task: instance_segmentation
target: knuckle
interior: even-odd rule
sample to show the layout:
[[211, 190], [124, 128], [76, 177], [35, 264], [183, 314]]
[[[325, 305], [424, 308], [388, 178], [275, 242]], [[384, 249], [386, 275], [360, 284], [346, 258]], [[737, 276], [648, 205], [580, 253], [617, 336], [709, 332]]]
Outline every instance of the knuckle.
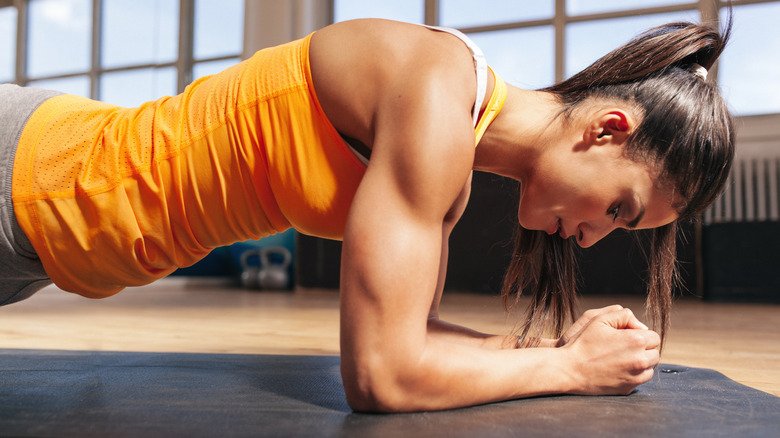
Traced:
[[658, 349], [652, 349], [646, 351], [646, 356], [648, 360], [649, 366], [649, 368], [653, 369], [659, 365], [660, 361], [660, 355]]
[[645, 337], [638, 331], [632, 331], [628, 333], [628, 337], [629, 345], [633, 347], [644, 347], [646, 343]]
[[647, 359], [643, 357], [639, 357], [641, 358], [634, 358], [631, 362], [630, 368], [635, 371], [643, 370], [649, 367], [649, 365]]
[[634, 382], [636, 386], [649, 382], [652, 378], [653, 374], [651, 368], [648, 372], [644, 372], [639, 374], [635, 377]]
[[630, 368], [634, 371], [646, 370], [652, 366], [651, 359], [647, 355], [643, 354], [638, 354], [634, 356], [630, 361]]

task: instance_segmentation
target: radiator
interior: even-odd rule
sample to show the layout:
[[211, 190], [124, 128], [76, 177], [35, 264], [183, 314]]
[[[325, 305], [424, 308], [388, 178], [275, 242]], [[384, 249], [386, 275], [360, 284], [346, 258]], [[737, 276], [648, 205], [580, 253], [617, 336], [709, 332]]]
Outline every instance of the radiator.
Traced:
[[764, 156], [753, 154], [736, 158], [723, 193], [704, 214], [705, 225], [702, 229], [700, 251], [701, 286], [705, 299], [715, 301], [754, 301], [780, 303], [780, 227], [780, 159], [775, 149], [764, 148]]
[[736, 222], [749, 222], [780, 221], [780, 157], [765, 156], [744, 158], [735, 160], [728, 181], [722, 194], [704, 213], [704, 224]]

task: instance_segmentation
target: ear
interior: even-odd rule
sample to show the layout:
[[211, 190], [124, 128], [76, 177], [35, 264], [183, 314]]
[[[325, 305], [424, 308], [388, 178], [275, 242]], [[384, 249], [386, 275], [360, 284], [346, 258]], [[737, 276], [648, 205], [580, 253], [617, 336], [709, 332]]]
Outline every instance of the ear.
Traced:
[[619, 144], [623, 144], [634, 130], [634, 124], [633, 120], [626, 111], [618, 109], [611, 109], [597, 114], [590, 124], [587, 125], [583, 135], [584, 142], [589, 145], [602, 145], [610, 143]]

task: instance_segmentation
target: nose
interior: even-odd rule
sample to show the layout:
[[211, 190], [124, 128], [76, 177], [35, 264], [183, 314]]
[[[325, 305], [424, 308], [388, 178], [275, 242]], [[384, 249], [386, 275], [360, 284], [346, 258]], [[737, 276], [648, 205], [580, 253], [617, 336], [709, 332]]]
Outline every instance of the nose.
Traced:
[[611, 223], [607, 225], [596, 225], [589, 223], [581, 223], [577, 228], [577, 233], [575, 236], [576, 241], [581, 248], [587, 248], [592, 246], [613, 231], [617, 227]]

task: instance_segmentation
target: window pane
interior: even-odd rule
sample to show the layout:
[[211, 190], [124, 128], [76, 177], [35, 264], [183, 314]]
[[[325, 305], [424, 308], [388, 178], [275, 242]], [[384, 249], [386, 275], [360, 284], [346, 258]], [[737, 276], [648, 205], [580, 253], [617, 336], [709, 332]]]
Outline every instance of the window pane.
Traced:
[[36, 77], [88, 70], [90, 66], [91, 9], [91, 0], [31, 0], [29, 4], [28, 69], [28, 76]]
[[68, 94], [80, 95], [84, 97], [90, 97], [90, 84], [88, 76], [77, 76], [79, 77], [74, 77], [27, 82], [27, 86], [52, 90], [56, 90]]
[[130, 107], [139, 105], [144, 102], [157, 99], [163, 96], [176, 94], [177, 86], [177, 74], [174, 66], [156, 69], [152, 68], [107, 73], [102, 75], [100, 87], [100, 100], [113, 104]]
[[468, 36], [484, 51], [489, 65], [507, 82], [522, 88], [541, 88], [552, 84], [554, 79], [554, 31], [552, 26], [539, 27], [498, 31], [474, 33]]
[[482, 1], [464, 0], [441, 0], [440, 7], [440, 25], [454, 27], [467, 27], [512, 22], [517, 21], [543, 19], [551, 18], [554, 14], [554, 0], [534, 0], [519, 2], [515, 0], [486, 0]]
[[243, 49], [244, 0], [197, 0], [195, 4], [194, 51], [194, 59], [201, 59], [242, 53]]
[[384, 1], [349, 0], [334, 0], [334, 21], [336, 22], [359, 18], [383, 18], [407, 22], [420, 23], [424, 23], [424, 0], [406, 0]]
[[171, 62], [176, 59], [178, 47], [179, 0], [103, 0], [103, 30], [101, 46], [102, 65], [108, 68], [122, 66]]
[[233, 65], [234, 65], [241, 60], [237, 58], [232, 59], [196, 63], [193, 67], [193, 80], [197, 79], [204, 76], [218, 73]]
[[599, 1], [589, 0], [566, 0], [566, 11], [567, 15], [580, 15], [594, 13], [610, 12], [664, 6], [684, 4], [691, 4], [694, 9], [698, 7], [697, 0], [603, 0]]
[[0, 8], [0, 83], [9, 82], [13, 81], [15, 74], [15, 55], [17, 10], [13, 7], [7, 7], [5, 8]]
[[566, 33], [566, 47], [565, 76], [569, 77], [586, 67], [610, 51], [625, 43], [638, 34], [652, 27], [673, 21], [699, 21], [698, 11], [676, 13], [661, 14], [574, 23], [567, 26]]
[[[741, 115], [768, 113], [780, 113], [780, 59], [777, 55], [759, 56], [763, 53], [780, 53], [780, 33], [775, 29], [780, 19], [780, 3], [770, 3], [734, 7], [734, 24], [732, 37], [719, 62], [718, 77], [725, 97], [734, 113]], [[722, 13], [722, 21], [725, 22], [728, 13]]]

